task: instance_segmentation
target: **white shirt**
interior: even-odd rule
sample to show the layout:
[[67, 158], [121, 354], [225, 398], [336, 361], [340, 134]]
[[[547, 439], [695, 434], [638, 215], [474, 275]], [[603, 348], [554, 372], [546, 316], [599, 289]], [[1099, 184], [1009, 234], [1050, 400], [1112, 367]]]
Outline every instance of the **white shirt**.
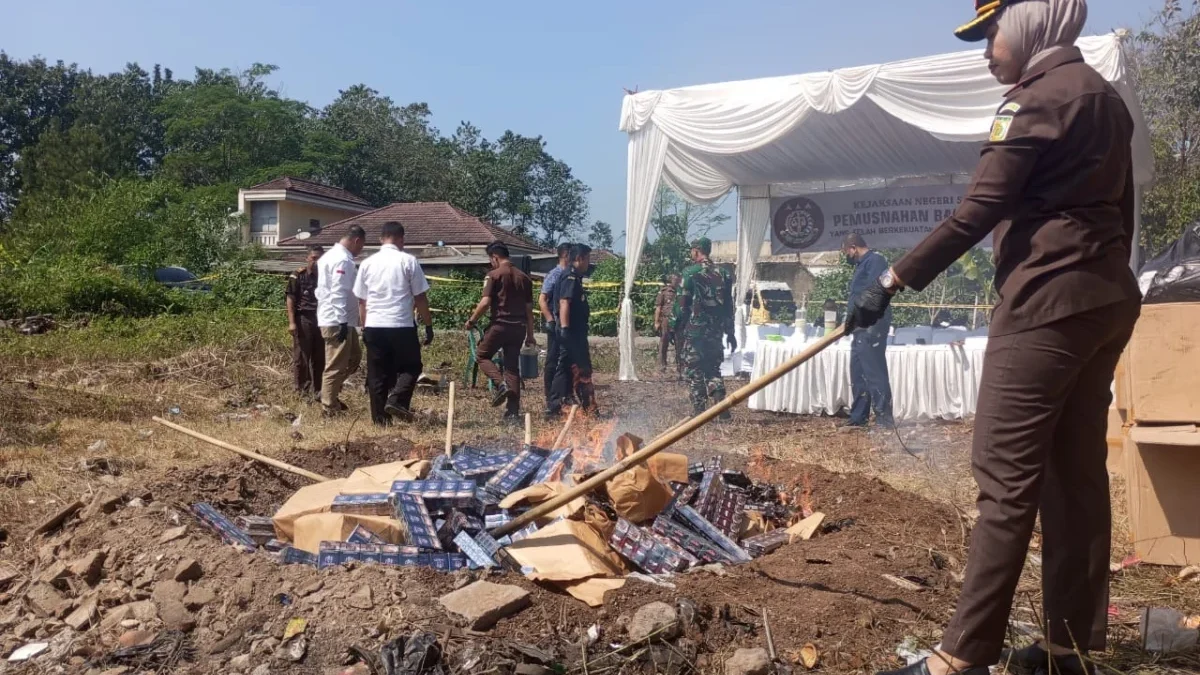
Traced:
[[351, 253], [338, 242], [317, 261], [318, 281], [315, 293], [318, 303], [318, 327], [335, 327], [344, 322], [351, 327], [357, 327], [359, 322], [358, 304], [353, 295], [356, 276], [356, 267]]
[[414, 296], [428, 292], [429, 285], [416, 258], [390, 244], [385, 244], [378, 251], [363, 262], [354, 285], [354, 293], [358, 298], [366, 301], [366, 328], [407, 328], [416, 326], [414, 315]]

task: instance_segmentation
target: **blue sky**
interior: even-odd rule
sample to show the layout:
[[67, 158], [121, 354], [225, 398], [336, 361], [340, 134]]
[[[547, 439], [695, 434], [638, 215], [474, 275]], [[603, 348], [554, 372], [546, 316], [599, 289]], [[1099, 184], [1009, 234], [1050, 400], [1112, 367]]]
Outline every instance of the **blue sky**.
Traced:
[[[832, 69], [964, 49], [950, 31], [973, 15], [971, 0], [887, 0], [777, 1], [656, 0], [595, 2], [501, 1], [414, 2], [390, 1], [297, 2], [208, 0], [202, 2], [62, 0], [48, 4], [6, 0], [0, 27], [0, 47], [16, 58], [43, 55], [107, 73], [135, 60], [147, 69], [157, 62], [188, 78], [195, 66], [240, 69], [260, 61], [282, 67], [274, 82], [288, 95], [322, 107], [348, 85], [363, 82], [402, 103], [424, 101], [431, 105], [436, 125], [447, 133], [467, 119], [495, 138], [507, 129], [546, 138], [550, 152], [567, 162], [591, 188], [591, 216], [612, 223], [618, 235], [624, 230], [626, 137], [617, 130], [623, 87], [643, 90]], [[1161, 4], [1161, 0], [1091, 0], [1087, 34], [1103, 33], [1119, 27], [1140, 28]], [[733, 238], [732, 222], [713, 237]]]

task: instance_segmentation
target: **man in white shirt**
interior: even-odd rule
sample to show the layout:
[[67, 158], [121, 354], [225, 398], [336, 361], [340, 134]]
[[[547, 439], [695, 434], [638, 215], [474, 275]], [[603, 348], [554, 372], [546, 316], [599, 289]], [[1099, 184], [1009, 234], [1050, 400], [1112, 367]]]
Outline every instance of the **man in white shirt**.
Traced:
[[416, 258], [402, 250], [404, 243], [404, 229], [400, 222], [390, 221], [382, 226], [380, 250], [363, 261], [353, 291], [359, 299], [364, 318], [364, 339], [367, 349], [367, 380], [372, 420], [377, 425], [386, 426], [394, 419], [407, 422], [412, 420], [410, 409], [416, 382], [423, 369], [421, 351], [414, 314], [419, 314], [425, 329], [424, 346], [431, 344], [433, 337], [432, 319], [427, 299], [428, 283]]
[[317, 264], [318, 278], [315, 294], [318, 302], [318, 325], [326, 348], [326, 363], [322, 378], [321, 401], [325, 414], [337, 414], [347, 408], [338, 398], [346, 379], [360, 367], [361, 355], [358, 333], [359, 313], [353, 292], [356, 276], [355, 258], [365, 247], [365, 231], [357, 225], [350, 227], [344, 237], [319, 259]]

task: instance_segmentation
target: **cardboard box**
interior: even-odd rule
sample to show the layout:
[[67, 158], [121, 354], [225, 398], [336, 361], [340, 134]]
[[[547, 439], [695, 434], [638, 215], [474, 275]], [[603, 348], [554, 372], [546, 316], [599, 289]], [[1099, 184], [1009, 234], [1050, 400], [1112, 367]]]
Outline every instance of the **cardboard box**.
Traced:
[[1169, 303], [1144, 306], [1127, 350], [1130, 397], [1128, 408], [1137, 423], [1173, 423], [1200, 422], [1200, 396], [1196, 396], [1197, 374], [1200, 370], [1200, 303]]
[[1107, 434], [1108, 453], [1107, 458], [1107, 468], [1110, 474], [1122, 475], [1124, 468], [1124, 452], [1126, 439], [1128, 435], [1126, 427], [1126, 416], [1115, 406], [1109, 408]]
[[1194, 425], [1173, 427], [1152, 427], [1136, 426], [1131, 429], [1125, 450], [1125, 460], [1130, 528], [1135, 550], [1142, 560], [1149, 563], [1180, 566], [1200, 564], [1200, 491], [1196, 487], [1200, 482], [1200, 433]]

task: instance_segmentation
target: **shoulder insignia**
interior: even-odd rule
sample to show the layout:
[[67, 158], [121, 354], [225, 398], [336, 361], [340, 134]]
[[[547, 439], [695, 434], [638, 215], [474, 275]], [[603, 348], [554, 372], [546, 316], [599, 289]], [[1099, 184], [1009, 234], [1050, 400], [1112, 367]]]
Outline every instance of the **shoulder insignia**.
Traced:
[[997, 114], [1002, 115], [1006, 113], [1010, 113], [1015, 114], [1021, 109], [1021, 104], [1011, 101], [1004, 104], [999, 110]]
[[989, 142], [995, 142], [1004, 141], [1007, 137], [1010, 128], [1014, 118], [1012, 115], [998, 115], [994, 118], [989, 138]]

